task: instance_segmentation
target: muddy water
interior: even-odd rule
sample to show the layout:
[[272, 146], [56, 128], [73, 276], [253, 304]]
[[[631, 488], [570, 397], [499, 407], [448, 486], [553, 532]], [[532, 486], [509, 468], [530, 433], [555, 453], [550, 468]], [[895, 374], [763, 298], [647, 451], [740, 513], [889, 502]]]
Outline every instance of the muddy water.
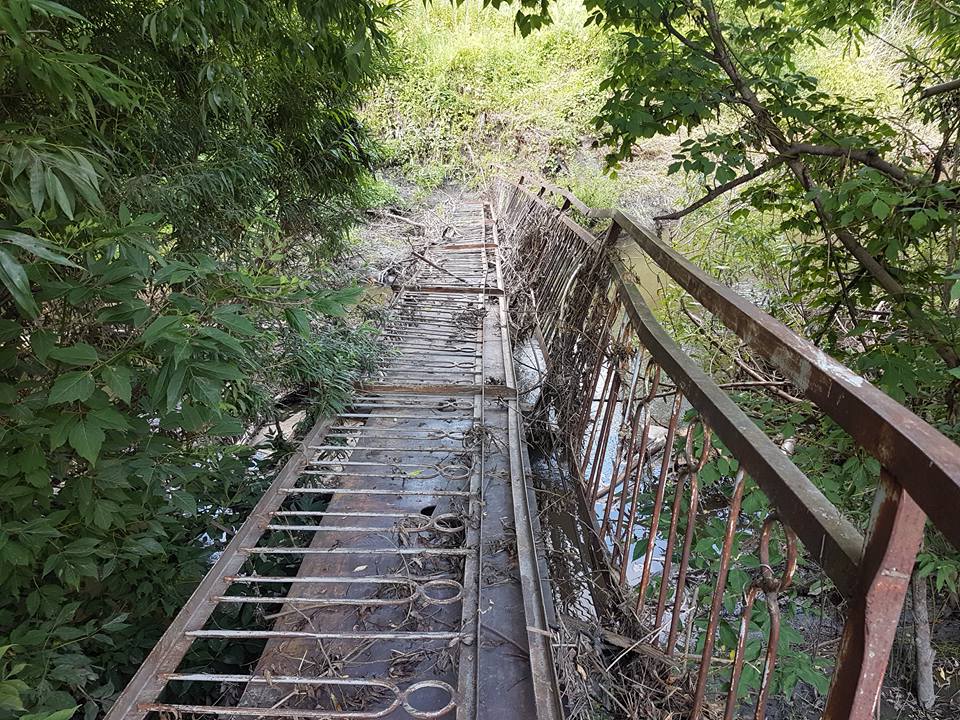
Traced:
[[643, 298], [656, 314], [662, 304], [662, 291], [672, 280], [667, 273], [652, 261], [636, 243], [625, 244], [626, 251], [625, 263], [634, 275]]

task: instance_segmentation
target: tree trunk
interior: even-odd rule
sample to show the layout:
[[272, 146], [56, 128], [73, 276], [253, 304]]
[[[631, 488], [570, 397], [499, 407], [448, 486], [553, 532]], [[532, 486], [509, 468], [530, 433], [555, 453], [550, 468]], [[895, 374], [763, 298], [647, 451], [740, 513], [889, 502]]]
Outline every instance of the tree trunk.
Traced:
[[921, 706], [926, 709], [930, 709], [936, 700], [933, 672], [935, 654], [932, 647], [928, 608], [926, 579], [914, 573], [912, 579], [912, 589], [914, 632], [914, 639], [916, 658], [916, 688], [918, 700]]

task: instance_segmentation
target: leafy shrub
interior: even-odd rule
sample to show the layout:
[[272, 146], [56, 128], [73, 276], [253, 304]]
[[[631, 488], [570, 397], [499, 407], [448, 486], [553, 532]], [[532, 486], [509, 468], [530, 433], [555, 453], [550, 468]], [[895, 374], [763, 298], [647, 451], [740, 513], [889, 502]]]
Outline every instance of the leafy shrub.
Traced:
[[374, 331], [346, 315], [361, 300], [361, 291], [335, 276], [334, 258], [347, 242], [371, 156], [365, 132], [352, 110], [358, 96], [379, 74], [392, 7], [374, 0], [278, 0], [72, 1], [70, 7], [50, 0], [9, 0], [0, 9], [0, 399], [0, 717], [66, 720], [80, 704], [85, 718], [95, 718], [125, 682], [269, 480], [272, 461], [260, 461], [240, 441], [245, 426], [274, 416], [274, 396], [291, 386], [308, 388], [317, 414], [342, 407], [375, 348]]

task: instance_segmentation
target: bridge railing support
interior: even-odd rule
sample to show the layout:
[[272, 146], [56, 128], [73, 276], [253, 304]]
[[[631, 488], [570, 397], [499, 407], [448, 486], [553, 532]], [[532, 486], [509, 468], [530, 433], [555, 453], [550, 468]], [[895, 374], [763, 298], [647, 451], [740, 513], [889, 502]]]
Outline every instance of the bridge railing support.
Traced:
[[[522, 259], [532, 308], [514, 300], [512, 307], [535, 317], [535, 332], [550, 368], [541, 401], [550, 404], [571, 453], [570, 464], [587, 502], [596, 508], [598, 544], [608, 550], [614, 580], [637, 587], [637, 614], [650, 625], [654, 640], [666, 654], [699, 662], [691, 695], [691, 718], [701, 717], [708, 703], [718, 701], [718, 666], [731, 668], [721, 679], [725, 718], [733, 717], [740, 703], [738, 688], [755, 665], [764, 668], [754, 680], [754, 718], [765, 716], [780, 642], [780, 603], [791, 594], [799, 543], [830, 579], [846, 602], [846, 616], [823, 718], [872, 718], [927, 516], [955, 545], [960, 546], [960, 449], [926, 422], [728, 287], [721, 285], [622, 211], [589, 208], [570, 193], [547, 182], [502, 182], [498, 188], [504, 236]], [[795, 464], [671, 336], [657, 320], [630, 268], [637, 249], [790, 382], [775, 389], [784, 397], [789, 386], [841, 427], [882, 466], [873, 514], [866, 540]], [[743, 511], [745, 502], [756, 508], [758, 491], [772, 510], [762, 521]], [[586, 224], [610, 221], [600, 237], [573, 219], [578, 214]], [[762, 616], [766, 639], [758, 648], [752, 618]], [[728, 588], [735, 580], [743, 589], [742, 599], [730, 607]], [[709, 496], [713, 517], [701, 513], [702, 497]], [[743, 537], [753, 544], [750, 553], [742, 547]], [[740, 616], [739, 629], [731, 621], [731, 613]]]

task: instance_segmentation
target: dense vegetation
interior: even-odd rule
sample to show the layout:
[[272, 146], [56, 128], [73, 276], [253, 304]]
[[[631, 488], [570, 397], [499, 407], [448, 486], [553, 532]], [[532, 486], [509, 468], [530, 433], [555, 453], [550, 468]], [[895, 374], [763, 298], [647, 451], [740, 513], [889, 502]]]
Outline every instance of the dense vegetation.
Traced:
[[583, 6], [570, 0], [555, 10], [552, 24], [525, 38], [515, 32], [512, 12], [497, 12], [479, 2], [411, 4], [396, 31], [396, 72], [369, 95], [362, 114], [383, 145], [386, 166], [395, 166], [424, 193], [450, 180], [481, 188], [496, 174], [532, 169], [553, 173], [567, 166], [582, 143], [591, 141], [590, 121], [604, 100], [598, 84], [614, 44], [604, 34], [585, 32]]
[[[245, 428], [272, 420], [279, 392], [307, 387], [316, 412], [337, 408], [372, 353], [372, 330], [342, 317], [360, 297], [334, 263], [371, 188], [367, 171], [377, 163], [425, 194], [449, 179], [480, 186], [494, 174], [535, 170], [561, 181], [594, 206], [623, 204], [642, 214], [661, 216], [672, 242], [953, 437], [960, 437], [960, 177], [960, 92], [960, 7], [955, 0], [844, 3], [837, 0], [542, 0], [408, 3], [403, 14], [388, 0], [6, 0], [0, 7], [0, 286], [0, 717], [65, 720], [76, 706], [91, 720], [120, 688], [268, 480], [271, 468], [241, 442]], [[782, 395], [748, 391], [737, 396], [773, 436], [796, 443], [794, 459], [846, 513], [865, 524], [878, 471], [836, 426]], [[742, 380], [742, 363], [773, 381], [769, 371], [667, 287], [664, 312], [685, 345], [721, 353], [711, 368], [723, 380]], [[784, 629], [777, 689], [791, 694], [800, 681], [824, 690], [824, 664], [804, 651], [805, 637]], [[918, 571], [955, 611], [960, 556], [930, 532]], [[813, 570], [801, 578], [792, 611], [822, 610], [829, 587]], [[722, 453], [703, 473], [709, 492], [728, 492], [736, 461]], [[731, 603], [749, 576], [738, 569], [731, 576]], [[757, 518], [768, 511], [756, 492], [745, 510]], [[742, 689], [756, 685], [757, 673], [748, 664]], [[741, 547], [736, 562], [742, 567], [755, 560]], [[724, 628], [720, 646], [730, 647], [732, 627]], [[697, 552], [709, 563], [709, 540]], [[374, 151], [365, 123], [382, 147]]]
[[[408, 178], [430, 187], [448, 178], [479, 183], [492, 173], [534, 170], [564, 183], [594, 206], [621, 204], [641, 215], [659, 217], [664, 235], [727, 283], [732, 284], [955, 439], [960, 438], [960, 144], [960, 5], [953, 1], [873, 2], [734, 0], [616, 0], [491, 2], [419, 10], [399, 34], [410, 63], [365, 109], [392, 142], [393, 160]], [[774, 438], [794, 448], [794, 459], [843, 511], [865, 528], [879, 469], [837, 426], [783, 392], [737, 392], [737, 398]], [[686, 347], [698, 349], [720, 381], [765, 381], [776, 391], [776, 376], [696, 306], [665, 282], [663, 315]], [[940, 616], [956, 611], [960, 555], [931, 530], [919, 560], [914, 590], [935, 589]], [[782, 635], [777, 689], [791, 695], [800, 681], [824, 691], [827, 663], [804, 651], [814, 642], [788, 627]], [[830, 607], [828, 585], [810, 564], [785, 612], [802, 626]], [[729, 493], [737, 462], [724, 451], [703, 473], [707, 494]], [[697, 562], [709, 563], [723, 533], [723, 522], [706, 522]], [[769, 510], [760, 493], [747, 493], [749, 517], [762, 519]], [[734, 604], [749, 575], [738, 569], [731, 578], [730, 602]], [[746, 542], [736, 561], [741, 568], [757, 562]], [[733, 647], [736, 627], [721, 627], [721, 647]], [[755, 687], [760, 675], [748, 663], [743, 688]], [[767, 620], [762, 607], [753, 620], [759, 634]], [[912, 660], [894, 670], [914, 674]], [[946, 637], [940, 652], [956, 654]], [[749, 662], [763, 649], [754, 641]]]
[[6, 0], [0, 8], [0, 567], [0, 717], [68, 717], [77, 705], [89, 719], [118, 691], [193, 587], [246, 508], [260, 496], [268, 470], [239, 441], [246, 426], [271, 419], [278, 391], [309, 387], [318, 412], [341, 404], [371, 352], [371, 331], [341, 319], [360, 293], [334, 276], [331, 261], [342, 247], [362, 197], [372, 150], [352, 108], [382, 68], [393, 4], [376, 0], [69, 0]]

